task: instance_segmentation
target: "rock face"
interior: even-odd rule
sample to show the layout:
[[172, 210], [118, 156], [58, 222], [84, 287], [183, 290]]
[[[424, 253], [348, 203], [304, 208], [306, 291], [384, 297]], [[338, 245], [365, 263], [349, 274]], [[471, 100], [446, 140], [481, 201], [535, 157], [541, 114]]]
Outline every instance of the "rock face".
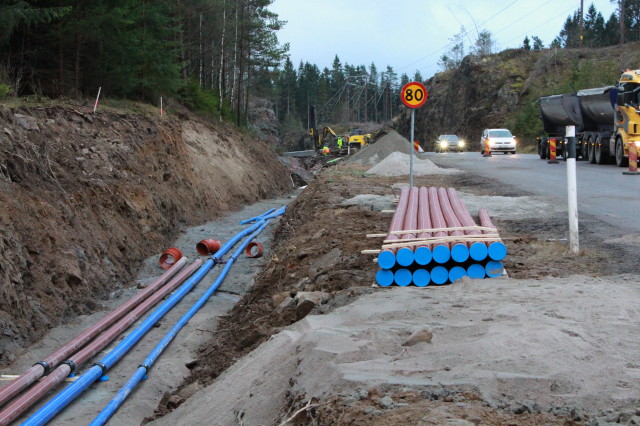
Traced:
[[249, 100], [249, 104], [248, 108], [249, 112], [248, 119], [251, 126], [258, 134], [261, 139], [275, 145], [279, 142], [279, 123], [273, 108], [273, 104], [270, 100], [252, 97]]

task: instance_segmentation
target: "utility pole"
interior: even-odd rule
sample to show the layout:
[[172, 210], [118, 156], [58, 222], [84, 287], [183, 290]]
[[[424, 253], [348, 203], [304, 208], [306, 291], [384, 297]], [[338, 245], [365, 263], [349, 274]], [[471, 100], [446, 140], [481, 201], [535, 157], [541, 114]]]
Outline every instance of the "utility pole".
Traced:
[[584, 9], [583, 11], [584, 4], [584, 0], [581, 0], [580, 5], [580, 26], [579, 43], [579, 47], [582, 47], [583, 43], [584, 20]]

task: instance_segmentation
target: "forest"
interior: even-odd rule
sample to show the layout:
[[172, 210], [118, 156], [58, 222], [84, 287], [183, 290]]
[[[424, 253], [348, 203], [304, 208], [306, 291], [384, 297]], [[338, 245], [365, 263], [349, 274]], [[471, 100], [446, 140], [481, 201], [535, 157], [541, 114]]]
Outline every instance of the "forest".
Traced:
[[[322, 68], [308, 62], [293, 63], [288, 55], [288, 44], [278, 40], [278, 32], [286, 23], [268, 9], [274, 0], [96, 0], [18, 1], [0, 0], [0, 96], [35, 95], [53, 97], [90, 97], [101, 87], [104, 96], [140, 100], [156, 104], [161, 96], [177, 99], [188, 107], [211, 116], [246, 125], [249, 95], [267, 98], [273, 102], [276, 113], [284, 128], [292, 130], [306, 128], [309, 105], [316, 105], [321, 122], [389, 121], [398, 111], [397, 93], [400, 87], [410, 80], [424, 80], [420, 73], [398, 75], [390, 65], [379, 69], [376, 64], [352, 65], [335, 55], [331, 68]], [[582, 17], [579, 9], [569, 16], [549, 47], [561, 48], [598, 47], [640, 40], [640, 0], [616, 0], [619, 9], [606, 20], [592, 3]], [[490, 32], [481, 31], [475, 46], [467, 50], [455, 35], [450, 41], [449, 52], [439, 59], [442, 70], [456, 67], [468, 54], [480, 56], [494, 53]], [[538, 37], [526, 38], [520, 48], [538, 50], [546, 47]]]

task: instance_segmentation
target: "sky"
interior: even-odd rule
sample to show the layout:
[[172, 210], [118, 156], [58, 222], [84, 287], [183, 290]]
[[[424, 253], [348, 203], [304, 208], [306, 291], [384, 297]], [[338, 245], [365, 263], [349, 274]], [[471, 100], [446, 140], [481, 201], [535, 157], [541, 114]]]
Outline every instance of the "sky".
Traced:
[[[478, 31], [489, 30], [495, 42], [494, 51], [520, 47], [525, 37], [539, 36], [547, 47], [559, 32], [566, 18], [580, 7], [580, 0], [465, 0], [275, 0], [269, 8], [287, 22], [277, 35], [281, 43], [290, 43], [290, 57], [296, 67], [302, 61], [313, 63], [322, 68], [331, 66], [336, 53], [343, 64], [368, 65], [373, 61], [380, 72], [390, 64], [398, 74], [407, 73], [411, 78], [418, 69], [425, 80], [440, 70], [437, 61], [449, 49], [450, 39], [464, 26], [466, 31], [465, 50], [476, 40]], [[608, 0], [592, 1], [606, 21], [615, 9], [615, 5]], [[584, 0], [585, 15], [591, 1]]]

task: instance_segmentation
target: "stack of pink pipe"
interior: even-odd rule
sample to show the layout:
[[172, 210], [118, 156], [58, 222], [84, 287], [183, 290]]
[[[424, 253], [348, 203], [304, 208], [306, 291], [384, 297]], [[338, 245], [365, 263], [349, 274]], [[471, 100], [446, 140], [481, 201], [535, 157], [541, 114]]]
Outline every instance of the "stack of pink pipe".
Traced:
[[[453, 282], [464, 276], [475, 278], [495, 277], [503, 274], [502, 261], [507, 253], [506, 247], [499, 237], [497, 231], [485, 209], [480, 209], [478, 215], [483, 230], [473, 229], [476, 225], [468, 210], [453, 188], [407, 188], [402, 189], [396, 210], [392, 219], [383, 249], [378, 256], [378, 264], [381, 268], [376, 275], [376, 282], [382, 286], [398, 285], [405, 286], [412, 284], [423, 286], [433, 283], [439, 285]], [[398, 231], [417, 231], [403, 233]], [[487, 233], [486, 239], [481, 237]]]

